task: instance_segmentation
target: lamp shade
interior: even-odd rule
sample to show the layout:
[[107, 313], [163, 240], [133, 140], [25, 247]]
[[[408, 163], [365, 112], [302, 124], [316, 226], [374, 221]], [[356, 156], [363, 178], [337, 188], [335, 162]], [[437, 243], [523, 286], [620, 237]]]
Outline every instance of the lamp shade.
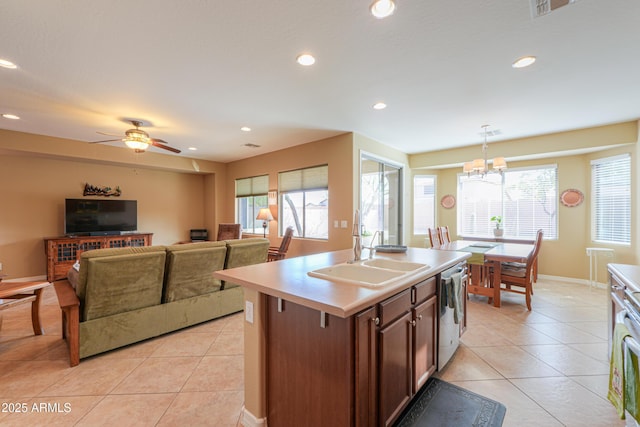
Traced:
[[471, 173], [473, 170], [473, 162], [465, 162], [463, 166], [463, 172], [466, 173]]
[[474, 159], [472, 164], [473, 168], [473, 170], [480, 171], [484, 170], [485, 168], [485, 164], [484, 159], [478, 158], [479, 159]]
[[493, 168], [497, 170], [507, 169], [507, 164], [505, 158], [503, 157], [497, 157], [493, 159]]
[[269, 209], [270, 208], [261, 208], [256, 218], [256, 219], [266, 221], [270, 221], [274, 219]]

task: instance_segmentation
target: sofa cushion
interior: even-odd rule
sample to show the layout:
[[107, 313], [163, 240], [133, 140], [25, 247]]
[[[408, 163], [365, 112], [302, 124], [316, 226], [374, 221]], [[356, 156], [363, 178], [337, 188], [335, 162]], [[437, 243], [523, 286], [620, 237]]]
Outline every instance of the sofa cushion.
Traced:
[[136, 254], [153, 252], [154, 253], [166, 253], [165, 246], [159, 246], [130, 247], [124, 248], [112, 248], [98, 249], [82, 252], [80, 259], [80, 265], [79, 276], [77, 281], [76, 292], [80, 300], [81, 304], [84, 303], [85, 297], [88, 271], [87, 266], [90, 259], [120, 255]]
[[162, 299], [164, 303], [175, 301], [221, 290], [221, 282], [213, 277], [213, 272], [224, 268], [226, 253], [226, 246], [224, 242], [202, 242], [196, 243], [168, 246], [165, 273], [165, 285]]
[[[227, 254], [224, 268], [227, 269], [251, 265], [266, 262], [268, 254], [269, 240], [265, 238], [247, 238], [249, 239], [226, 240], [227, 250]], [[223, 281], [223, 288], [228, 288], [238, 286], [237, 284]]]
[[163, 247], [161, 251], [152, 251], [109, 256], [87, 257], [85, 265], [81, 265], [80, 275], [86, 274], [85, 293], [83, 311], [83, 320], [90, 320], [151, 306], [161, 304], [166, 253]]

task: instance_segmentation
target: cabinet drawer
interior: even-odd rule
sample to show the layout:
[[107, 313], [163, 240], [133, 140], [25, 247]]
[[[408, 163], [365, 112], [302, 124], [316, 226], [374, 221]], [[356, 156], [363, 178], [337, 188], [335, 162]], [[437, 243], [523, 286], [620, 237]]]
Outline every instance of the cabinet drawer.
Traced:
[[410, 310], [411, 306], [411, 297], [410, 288], [384, 301], [379, 304], [380, 322], [380, 328], [391, 322]]
[[414, 286], [415, 290], [415, 303], [419, 303], [429, 298], [430, 296], [435, 295], [436, 291], [436, 278], [435, 276], [418, 283]]

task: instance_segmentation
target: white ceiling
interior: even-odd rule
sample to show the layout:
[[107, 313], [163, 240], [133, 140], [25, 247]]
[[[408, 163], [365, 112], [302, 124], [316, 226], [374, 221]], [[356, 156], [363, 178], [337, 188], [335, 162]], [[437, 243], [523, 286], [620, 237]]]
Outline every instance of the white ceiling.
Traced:
[[[542, 17], [532, 18], [529, 0], [480, 0], [466, 1], [398, 0], [395, 15], [379, 21], [368, 12], [369, 0], [196, 0], [20, 1], [0, 0], [0, 57], [18, 63], [18, 70], [0, 69], [0, 112], [21, 115], [19, 122], [0, 118], [0, 128], [87, 141], [107, 139], [97, 131], [120, 135], [131, 126], [123, 122], [124, 118], [142, 119], [153, 125], [144, 129], [183, 151], [180, 155], [227, 162], [350, 131], [356, 132], [408, 153], [415, 153], [480, 143], [483, 123], [503, 132], [488, 142], [640, 119], [640, 0], [581, 0]], [[537, 55], [538, 61], [527, 69], [513, 70], [511, 63], [522, 55]], [[294, 58], [301, 52], [313, 53], [318, 60], [313, 67], [299, 67]], [[378, 100], [389, 104], [386, 110], [371, 109]], [[240, 126], [251, 126], [252, 132], [240, 132]], [[245, 148], [246, 143], [259, 144], [261, 148]]]

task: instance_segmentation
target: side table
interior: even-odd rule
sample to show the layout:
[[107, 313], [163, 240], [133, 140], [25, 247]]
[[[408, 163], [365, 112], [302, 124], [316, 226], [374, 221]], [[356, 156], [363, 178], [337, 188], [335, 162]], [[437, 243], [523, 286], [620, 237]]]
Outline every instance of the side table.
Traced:
[[44, 333], [41, 325], [39, 309], [42, 297], [42, 293], [45, 288], [52, 284], [45, 281], [40, 282], [0, 282], [0, 329], [2, 324], [2, 318], [1, 311], [19, 304], [30, 302], [32, 303], [32, 308], [31, 313], [33, 330], [35, 335], [41, 335]]

